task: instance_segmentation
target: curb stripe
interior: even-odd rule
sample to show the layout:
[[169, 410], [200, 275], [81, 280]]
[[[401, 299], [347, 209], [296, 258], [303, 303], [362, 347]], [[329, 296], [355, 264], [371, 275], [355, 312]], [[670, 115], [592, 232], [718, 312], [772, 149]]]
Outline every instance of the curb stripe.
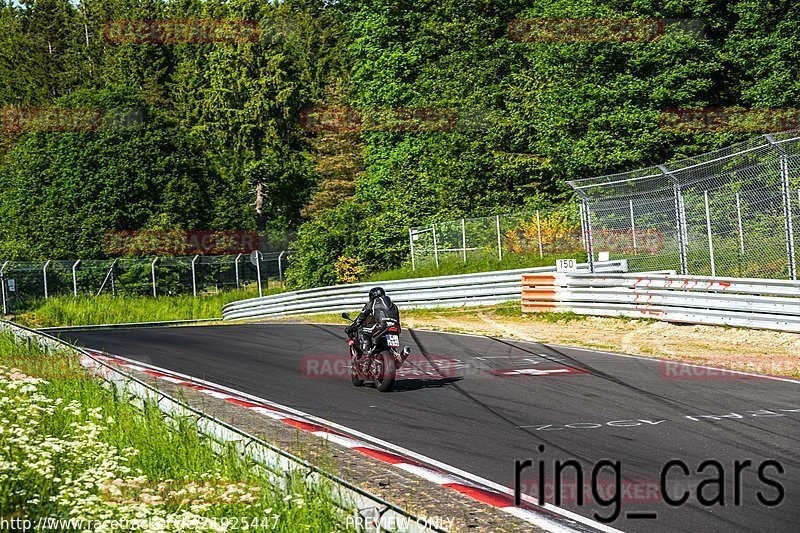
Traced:
[[488, 490], [472, 486], [465, 485], [461, 483], [449, 483], [444, 485], [443, 485], [472, 498], [495, 507], [502, 508], [513, 506], [513, 499], [507, 496], [489, 491]]
[[364, 446], [358, 446], [351, 449], [361, 452], [363, 454], [390, 464], [396, 465], [410, 462], [408, 460], [396, 454]]

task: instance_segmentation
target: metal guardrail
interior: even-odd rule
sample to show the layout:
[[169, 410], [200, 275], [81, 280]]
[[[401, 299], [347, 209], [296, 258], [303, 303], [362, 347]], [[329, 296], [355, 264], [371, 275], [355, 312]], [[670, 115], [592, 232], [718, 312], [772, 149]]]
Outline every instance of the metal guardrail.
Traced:
[[[400, 308], [427, 308], [494, 304], [518, 300], [521, 288], [521, 278], [524, 273], [539, 272], [555, 272], [555, 266], [492, 272], [377, 282], [359, 283], [295, 291], [281, 294], [232, 302], [224, 306], [222, 314], [225, 320], [262, 318], [301, 314], [329, 313], [359, 310], [366, 301], [369, 289], [377, 285], [381, 285]], [[595, 272], [627, 272], [627, 260], [595, 262]], [[580, 264], [578, 270], [589, 272], [589, 264]]]
[[649, 318], [673, 322], [734, 326], [794, 332], [800, 332], [800, 282], [764, 279], [682, 276], [660, 273], [642, 273], [638, 274], [584, 274], [524, 275], [522, 283], [522, 306], [524, 312], [571, 311], [580, 314]]
[[335, 505], [347, 514], [357, 513], [365, 518], [374, 519], [384, 517], [386, 523], [398, 524], [398, 531], [409, 533], [439, 532], [443, 530], [422, 520], [418, 520], [418, 516], [358, 487], [335, 475], [328, 473], [300, 458], [200, 410], [129, 374], [95, 357], [90, 353], [59, 338], [8, 321], [0, 320], [0, 332], [8, 331], [21, 340], [38, 344], [48, 354], [62, 349], [78, 354], [82, 365], [105, 380], [109, 386], [114, 387], [135, 406], [140, 408], [147, 402], [157, 406], [165, 416], [176, 420], [195, 419], [199, 432], [211, 439], [218, 447], [233, 446], [237, 452], [252, 459], [261, 469], [261, 473], [267, 476], [277, 487], [282, 488], [290, 471], [302, 475], [308, 486], [326, 485], [331, 487], [330, 495]]

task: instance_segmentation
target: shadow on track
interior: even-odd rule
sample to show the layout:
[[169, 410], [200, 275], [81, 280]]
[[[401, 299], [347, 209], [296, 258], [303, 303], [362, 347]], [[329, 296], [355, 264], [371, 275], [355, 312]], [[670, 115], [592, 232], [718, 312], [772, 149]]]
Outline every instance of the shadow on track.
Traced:
[[433, 388], [439, 388], [444, 387], [462, 380], [464, 377], [452, 377], [437, 379], [427, 379], [405, 378], [398, 376], [392, 388], [392, 392], [407, 392], [424, 389]]

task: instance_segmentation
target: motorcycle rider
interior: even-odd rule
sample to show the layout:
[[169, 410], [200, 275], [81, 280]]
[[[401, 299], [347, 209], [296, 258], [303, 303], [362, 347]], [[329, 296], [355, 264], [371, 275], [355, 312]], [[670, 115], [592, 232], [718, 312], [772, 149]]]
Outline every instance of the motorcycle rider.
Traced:
[[397, 307], [386, 294], [382, 287], [374, 287], [369, 292], [369, 300], [353, 323], [345, 329], [350, 338], [355, 332], [359, 333], [362, 353], [367, 354], [373, 347], [373, 337], [385, 331], [389, 324], [396, 324], [399, 332], [400, 323], [399, 312]]

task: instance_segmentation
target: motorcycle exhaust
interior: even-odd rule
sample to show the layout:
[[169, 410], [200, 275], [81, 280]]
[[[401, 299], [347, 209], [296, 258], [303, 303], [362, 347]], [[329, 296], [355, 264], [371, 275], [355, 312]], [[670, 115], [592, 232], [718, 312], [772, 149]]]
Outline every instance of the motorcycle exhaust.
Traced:
[[398, 368], [402, 365], [411, 353], [411, 347], [409, 346], [404, 346], [401, 351], [400, 353], [401, 359], [400, 357], [400, 362], [398, 366]]

